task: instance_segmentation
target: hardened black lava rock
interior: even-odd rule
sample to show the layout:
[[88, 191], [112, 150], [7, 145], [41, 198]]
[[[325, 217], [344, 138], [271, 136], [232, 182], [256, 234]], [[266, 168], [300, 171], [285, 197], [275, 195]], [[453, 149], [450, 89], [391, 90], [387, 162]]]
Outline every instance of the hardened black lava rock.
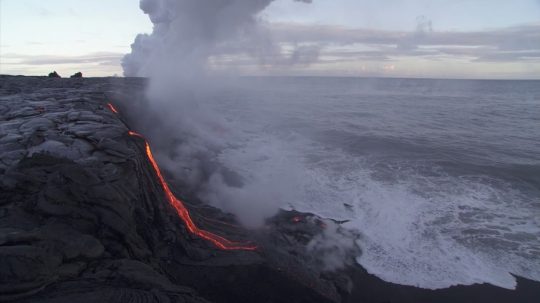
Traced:
[[[323, 275], [323, 269], [307, 252], [307, 244], [322, 231], [316, 221], [292, 222], [283, 214], [283, 224], [276, 224], [267, 231], [248, 232], [235, 225], [231, 216], [188, 197], [190, 211], [195, 222], [202, 228], [239, 242], [254, 241], [260, 247], [255, 251], [224, 251], [188, 232], [184, 223], [168, 203], [155, 172], [145, 153], [145, 142], [140, 138], [128, 135], [129, 128], [122, 117], [122, 105], [119, 114], [113, 113], [107, 104], [110, 100], [106, 96], [123, 87], [138, 87], [141, 94], [145, 81], [141, 79], [64, 79], [57, 81], [44, 77], [14, 77], [0, 76], [0, 301], [29, 302], [340, 302], [350, 280], [339, 280]], [[184, 198], [178, 188], [175, 193]]]

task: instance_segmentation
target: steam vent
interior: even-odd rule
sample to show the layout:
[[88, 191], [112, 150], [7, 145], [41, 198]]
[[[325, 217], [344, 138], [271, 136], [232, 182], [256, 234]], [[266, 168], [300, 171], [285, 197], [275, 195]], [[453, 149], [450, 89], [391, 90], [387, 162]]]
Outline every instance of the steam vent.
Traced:
[[130, 101], [128, 92], [142, 94], [144, 79], [59, 79], [43, 77], [14, 77], [0, 76], [0, 301], [27, 302], [342, 302], [350, 294], [352, 281], [344, 272], [324, 273], [319, 261], [306, 252], [306, 244], [329, 224], [309, 214], [283, 212], [269, 221], [263, 231], [247, 231], [236, 225], [232, 217], [182, 194], [182, 190], [167, 180], [167, 172], [161, 171], [151, 152], [151, 142], [129, 127], [131, 118], [123, 114]]

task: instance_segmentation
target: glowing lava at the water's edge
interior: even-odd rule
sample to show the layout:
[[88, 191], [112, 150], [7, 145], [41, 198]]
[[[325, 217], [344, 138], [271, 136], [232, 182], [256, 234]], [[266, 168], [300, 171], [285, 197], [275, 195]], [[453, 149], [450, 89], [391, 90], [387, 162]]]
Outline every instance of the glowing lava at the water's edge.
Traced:
[[129, 131], [129, 135], [138, 137], [145, 140], [146, 154], [156, 173], [162, 187], [166, 195], [166, 197], [171, 206], [175, 209], [180, 218], [184, 221], [189, 232], [209, 241], [219, 248], [225, 250], [256, 250], [257, 246], [249, 244], [236, 242], [231, 241], [225, 238], [205, 230], [200, 229], [196, 226], [183, 202], [174, 195], [170, 189], [161, 172], [157, 163], [154, 158], [149, 144], [143, 136], [133, 131]]

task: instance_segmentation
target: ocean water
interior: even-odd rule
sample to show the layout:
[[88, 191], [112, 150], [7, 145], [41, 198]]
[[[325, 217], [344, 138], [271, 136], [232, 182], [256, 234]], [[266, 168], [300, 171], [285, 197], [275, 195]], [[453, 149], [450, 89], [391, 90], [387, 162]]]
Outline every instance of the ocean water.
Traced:
[[516, 287], [515, 275], [540, 281], [540, 81], [503, 81], [319, 78], [250, 78], [220, 94], [209, 107], [223, 118], [223, 129], [234, 129], [238, 135], [219, 152], [218, 161], [242, 180], [234, 190], [218, 189], [212, 203], [245, 217], [253, 214], [240, 212], [248, 201], [261, 209], [277, 207], [315, 213], [325, 217], [349, 221], [344, 226], [362, 233], [358, 243], [363, 252], [356, 260], [370, 272], [389, 282], [435, 289], [460, 284], [488, 283], [507, 288]]

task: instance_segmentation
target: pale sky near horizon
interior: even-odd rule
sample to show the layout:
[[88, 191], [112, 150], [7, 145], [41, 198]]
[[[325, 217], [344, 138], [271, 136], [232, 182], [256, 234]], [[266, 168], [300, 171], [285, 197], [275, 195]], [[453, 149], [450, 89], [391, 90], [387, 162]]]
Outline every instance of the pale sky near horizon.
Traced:
[[[277, 0], [260, 16], [276, 29], [276, 40], [285, 43], [303, 43], [316, 44], [319, 52], [318, 59], [310, 64], [287, 68], [277, 67], [261, 71], [251, 70], [252, 74], [418, 77], [465, 78], [517, 78], [540, 79], [540, 0], [530, 0], [314, 0], [312, 4], [299, 3], [288, 0]], [[151, 33], [152, 24], [139, 8], [139, 0], [0, 0], [0, 74], [43, 75], [55, 69], [66, 76], [80, 70], [88, 76], [122, 75], [120, 63], [122, 56], [130, 51], [130, 45], [138, 33]]]

